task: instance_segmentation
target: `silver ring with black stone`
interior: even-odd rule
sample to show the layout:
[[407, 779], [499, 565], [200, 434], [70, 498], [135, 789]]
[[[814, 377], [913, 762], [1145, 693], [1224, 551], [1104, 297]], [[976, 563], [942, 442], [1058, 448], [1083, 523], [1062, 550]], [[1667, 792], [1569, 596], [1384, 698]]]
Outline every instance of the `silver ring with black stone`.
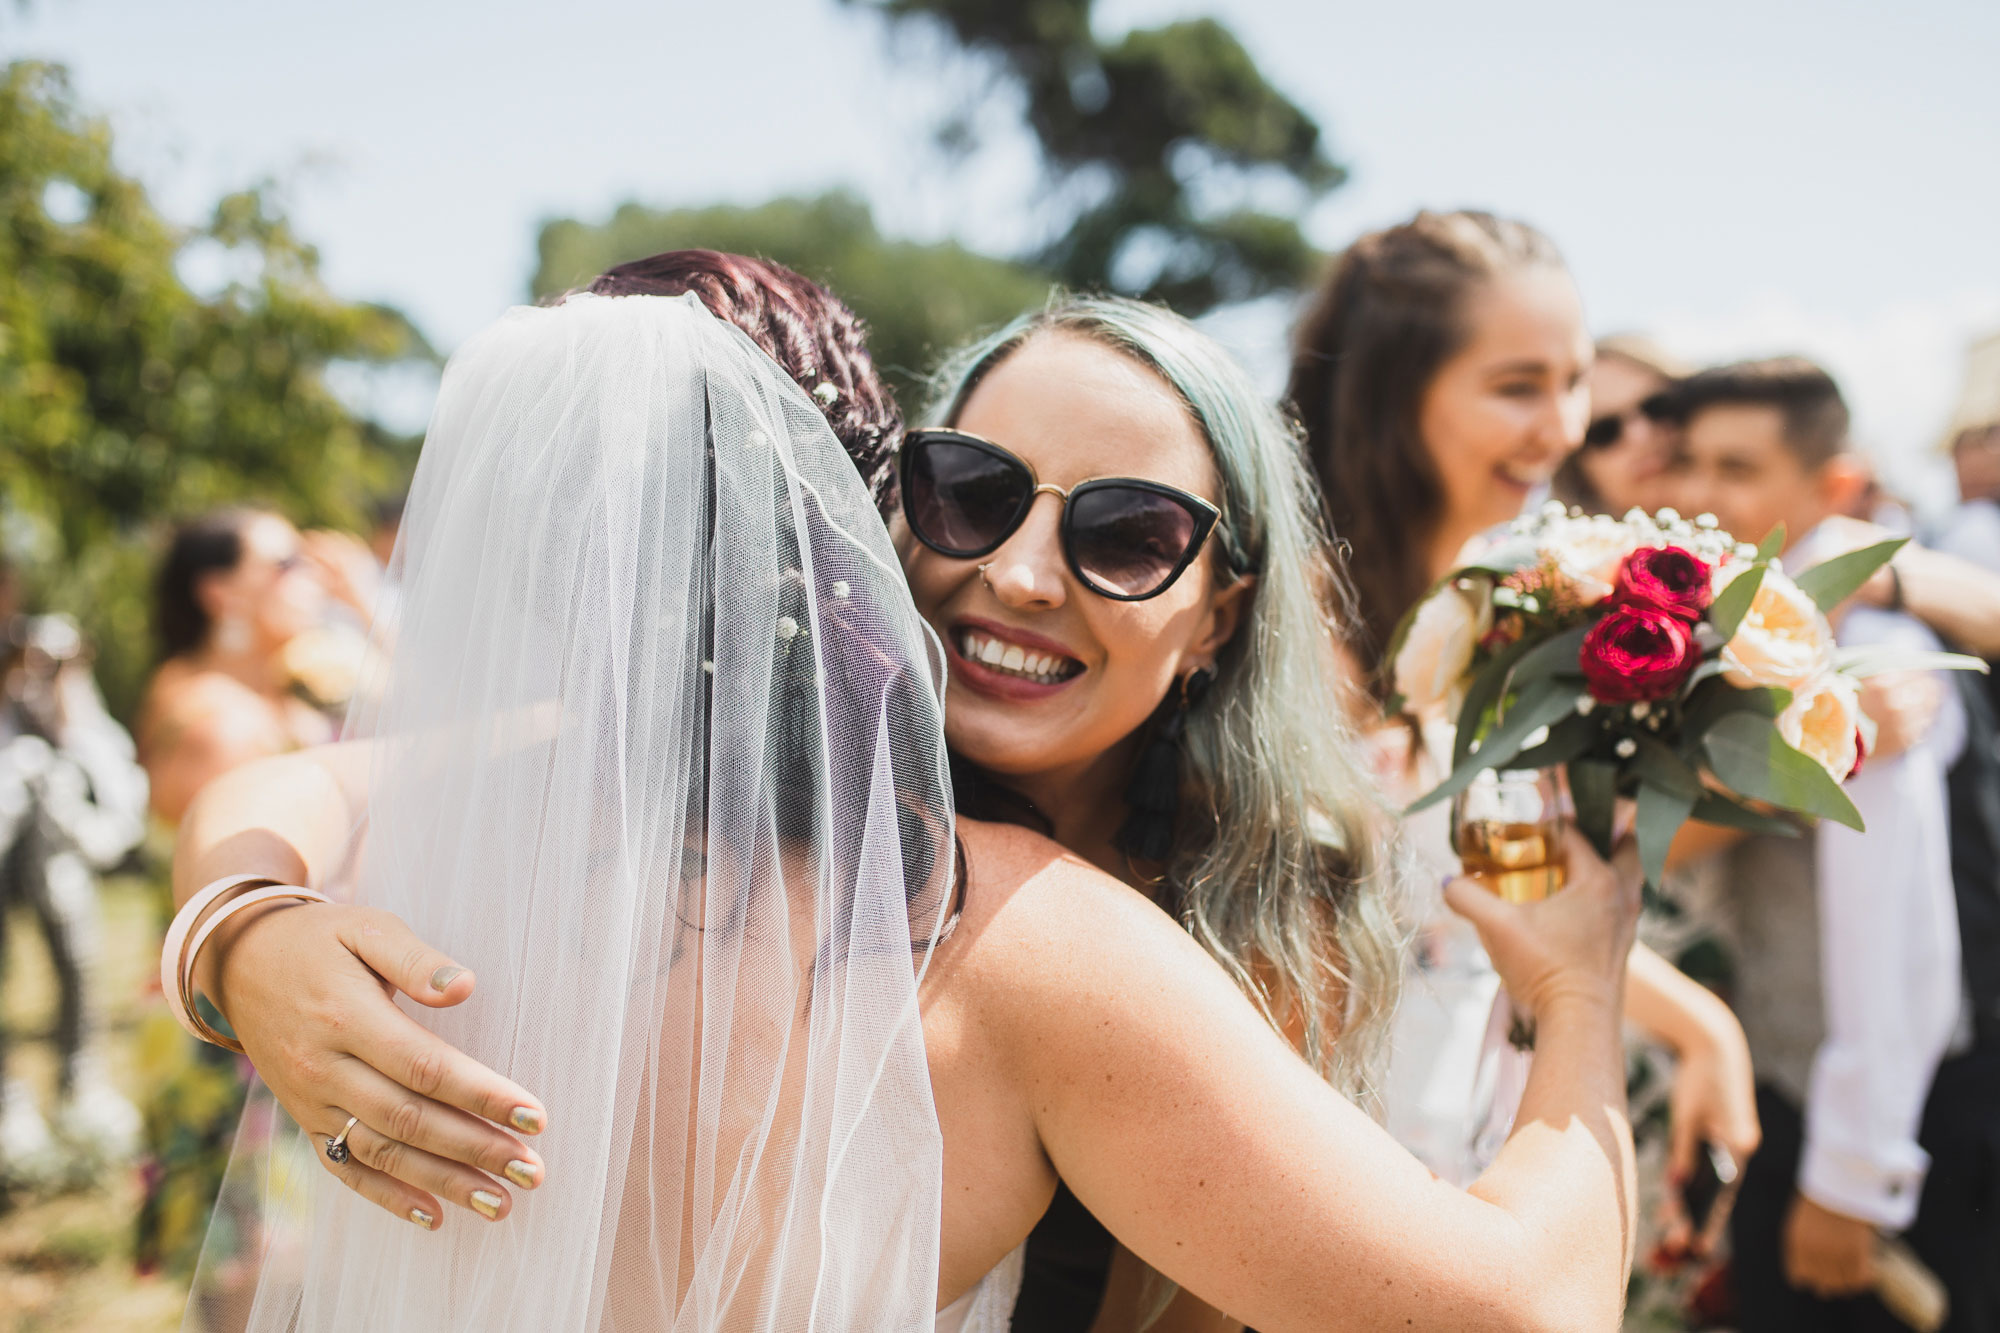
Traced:
[[346, 1142], [349, 1133], [358, 1122], [358, 1116], [350, 1116], [339, 1134], [325, 1140], [325, 1154], [330, 1161], [337, 1165], [342, 1165], [349, 1161], [351, 1152]]

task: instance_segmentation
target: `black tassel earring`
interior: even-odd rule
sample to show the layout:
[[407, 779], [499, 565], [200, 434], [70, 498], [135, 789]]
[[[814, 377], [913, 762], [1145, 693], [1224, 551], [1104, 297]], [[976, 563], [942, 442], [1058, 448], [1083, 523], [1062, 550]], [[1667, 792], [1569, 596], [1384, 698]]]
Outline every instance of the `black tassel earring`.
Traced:
[[1201, 668], [1183, 677], [1177, 696], [1170, 696], [1155, 719], [1151, 736], [1142, 748], [1127, 792], [1128, 814], [1118, 832], [1115, 847], [1128, 858], [1152, 862], [1163, 862], [1170, 855], [1179, 811], [1182, 749], [1181, 743], [1187, 711], [1198, 703], [1215, 678], [1212, 668]]

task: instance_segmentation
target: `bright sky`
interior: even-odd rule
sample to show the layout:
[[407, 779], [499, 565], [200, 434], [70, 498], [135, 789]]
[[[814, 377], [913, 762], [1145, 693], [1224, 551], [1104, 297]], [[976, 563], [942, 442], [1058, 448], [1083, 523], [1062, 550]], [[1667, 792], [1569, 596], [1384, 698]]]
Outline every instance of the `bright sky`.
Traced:
[[[1422, 207], [1485, 206], [1537, 222], [1566, 249], [1598, 331], [1645, 329], [1695, 359], [1803, 350], [1843, 377], [1866, 441], [1894, 480], [1935, 507], [1946, 492], [1929, 448], [1953, 401], [1966, 338], [2000, 323], [2000, 7], [1989, 0], [1686, 0], [1678, 5], [1311, 0], [1099, 0], [1100, 33], [1208, 12], [1229, 22], [1273, 79], [1318, 118], [1353, 178], [1311, 215], [1310, 233], [1329, 248]], [[245, 0], [38, 0], [0, 15], [0, 52], [66, 61], [87, 104], [111, 116], [124, 165], [142, 174], [171, 214], [192, 220], [221, 190], [276, 175], [337, 291], [398, 303], [447, 349], [526, 291], [538, 221], [557, 214], [596, 219], [627, 198], [662, 205], [739, 201], [848, 183], [870, 198], [889, 231], [1005, 248], [1035, 233], [1033, 151], [999, 106], [985, 155], [954, 172], [929, 148], [928, 128], [969, 81], [922, 41], [892, 41], [874, 17], [824, 0], [566, 0], [347, 0], [339, 6], [272, 5]], [[1274, 385], [1288, 311], [1262, 308], [1216, 324]]]

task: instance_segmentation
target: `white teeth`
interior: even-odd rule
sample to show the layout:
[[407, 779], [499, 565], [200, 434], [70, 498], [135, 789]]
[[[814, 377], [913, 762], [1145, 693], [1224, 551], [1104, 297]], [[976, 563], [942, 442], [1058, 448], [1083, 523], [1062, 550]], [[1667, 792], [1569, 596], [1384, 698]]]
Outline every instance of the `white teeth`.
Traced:
[[1073, 674], [1066, 659], [1038, 652], [1030, 652], [1017, 645], [1005, 644], [987, 636], [964, 630], [959, 637], [959, 651], [969, 660], [980, 662], [990, 668], [1046, 684], [1058, 683]]

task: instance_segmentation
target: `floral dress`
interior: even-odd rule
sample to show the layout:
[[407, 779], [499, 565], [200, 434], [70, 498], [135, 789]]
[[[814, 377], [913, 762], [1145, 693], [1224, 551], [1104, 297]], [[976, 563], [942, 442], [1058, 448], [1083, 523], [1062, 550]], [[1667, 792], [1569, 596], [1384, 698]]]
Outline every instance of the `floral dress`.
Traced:
[[[138, 1031], [137, 1066], [141, 1084], [150, 1091], [142, 1105], [144, 1151], [140, 1166], [144, 1193], [136, 1221], [135, 1260], [140, 1272], [161, 1272], [185, 1281], [195, 1268], [229, 1160], [252, 1071], [245, 1057], [194, 1039], [177, 1025], [156, 988]], [[160, 908], [159, 932], [163, 937], [174, 911], [166, 870], [171, 858], [172, 834], [156, 826], [150, 845]], [[227, 1027], [206, 1000], [196, 997], [206, 1019], [224, 1032]]]

